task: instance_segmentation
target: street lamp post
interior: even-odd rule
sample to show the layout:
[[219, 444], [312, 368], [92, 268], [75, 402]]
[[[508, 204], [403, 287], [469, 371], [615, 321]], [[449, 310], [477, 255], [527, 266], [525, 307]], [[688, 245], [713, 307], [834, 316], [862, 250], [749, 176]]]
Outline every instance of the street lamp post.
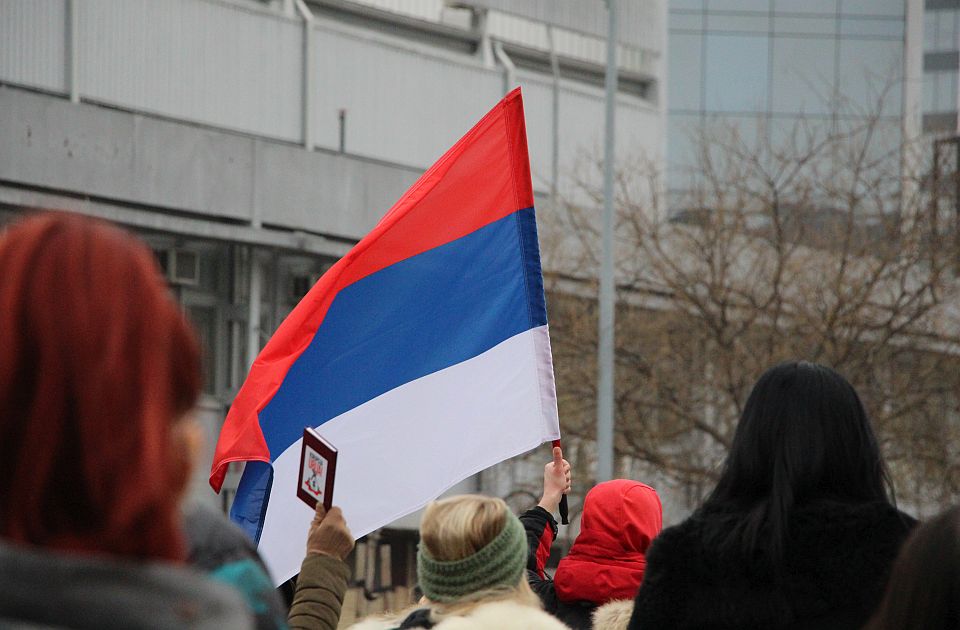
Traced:
[[613, 257], [614, 203], [614, 138], [615, 104], [618, 78], [617, 58], [617, 0], [606, 0], [608, 8], [607, 64], [605, 81], [606, 95], [604, 178], [604, 199], [601, 267], [600, 272], [598, 337], [597, 434], [597, 482], [613, 478], [614, 361], [615, 290]]

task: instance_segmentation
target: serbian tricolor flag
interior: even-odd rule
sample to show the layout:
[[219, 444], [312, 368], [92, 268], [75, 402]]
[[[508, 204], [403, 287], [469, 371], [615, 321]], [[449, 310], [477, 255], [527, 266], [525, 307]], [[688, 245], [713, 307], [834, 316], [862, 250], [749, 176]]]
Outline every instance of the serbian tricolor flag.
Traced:
[[419, 508], [456, 483], [492, 465], [560, 437], [521, 94], [518, 88], [503, 99], [410, 188], [368, 235], [324, 275], [285, 320], [256, 359], [229, 412], [217, 445], [209, 482], [219, 492], [229, 462], [247, 461], [230, 516], [256, 540], [277, 584], [299, 571], [312, 511], [296, 497], [302, 430], [309, 425], [339, 450], [334, 500], [342, 508], [352, 532], [360, 537]]

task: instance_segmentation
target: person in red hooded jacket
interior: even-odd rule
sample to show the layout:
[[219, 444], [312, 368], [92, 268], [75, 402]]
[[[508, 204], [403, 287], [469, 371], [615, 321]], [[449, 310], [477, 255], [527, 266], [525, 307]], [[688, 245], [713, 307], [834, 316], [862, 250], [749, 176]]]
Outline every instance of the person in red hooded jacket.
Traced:
[[619, 479], [601, 483], [591, 489], [585, 497], [580, 524], [581, 529], [568, 554], [560, 562], [552, 580], [545, 573], [545, 565], [558, 530], [553, 514], [557, 510], [561, 496], [570, 490], [570, 465], [562, 457], [562, 450], [556, 446], [553, 450], [554, 459], [544, 468], [544, 492], [540, 503], [520, 516], [527, 534], [528, 544], [527, 577], [532, 589], [538, 594], [545, 609], [572, 628], [602, 630], [626, 626], [632, 610], [632, 602], [642, 581], [646, 564], [645, 553], [662, 528], [662, 507], [656, 491], [648, 485], [628, 479]]

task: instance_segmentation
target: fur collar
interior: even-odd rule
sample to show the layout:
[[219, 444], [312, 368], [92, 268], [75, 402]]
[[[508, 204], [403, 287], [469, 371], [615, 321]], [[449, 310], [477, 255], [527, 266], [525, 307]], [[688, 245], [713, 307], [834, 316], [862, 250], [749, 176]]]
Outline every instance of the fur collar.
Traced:
[[633, 600], [613, 600], [597, 608], [592, 615], [592, 630], [626, 630], [633, 610]]
[[[509, 601], [498, 601], [478, 606], [462, 617], [449, 617], [434, 626], [434, 630], [487, 630], [495, 628], [501, 630], [567, 630], [566, 626], [560, 621], [536, 607]], [[410, 611], [406, 611], [397, 616], [365, 619], [352, 626], [350, 630], [388, 630], [398, 627]]]

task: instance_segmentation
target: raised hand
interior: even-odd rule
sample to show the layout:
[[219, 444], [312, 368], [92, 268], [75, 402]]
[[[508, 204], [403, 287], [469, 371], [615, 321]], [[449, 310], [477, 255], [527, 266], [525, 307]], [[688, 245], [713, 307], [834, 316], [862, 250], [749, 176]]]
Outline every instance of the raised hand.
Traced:
[[307, 543], [307, 554], [318, 554], [331, 556], [344, 560], [354, 547], [355, 542], [339, 507], [332, 507], [328, 513], [323, 507], [322, 502], [318, 502], [315, 515], [311, 523]]
[[562, 456], [562, 449], [558, 447], [553, 447], [553, 459], [545, 465], [544, 472], [543, 495], [538, 505], [552, 514], [556, 512], [562, 495], [567, 494], [571, 488], [571, 466]]

